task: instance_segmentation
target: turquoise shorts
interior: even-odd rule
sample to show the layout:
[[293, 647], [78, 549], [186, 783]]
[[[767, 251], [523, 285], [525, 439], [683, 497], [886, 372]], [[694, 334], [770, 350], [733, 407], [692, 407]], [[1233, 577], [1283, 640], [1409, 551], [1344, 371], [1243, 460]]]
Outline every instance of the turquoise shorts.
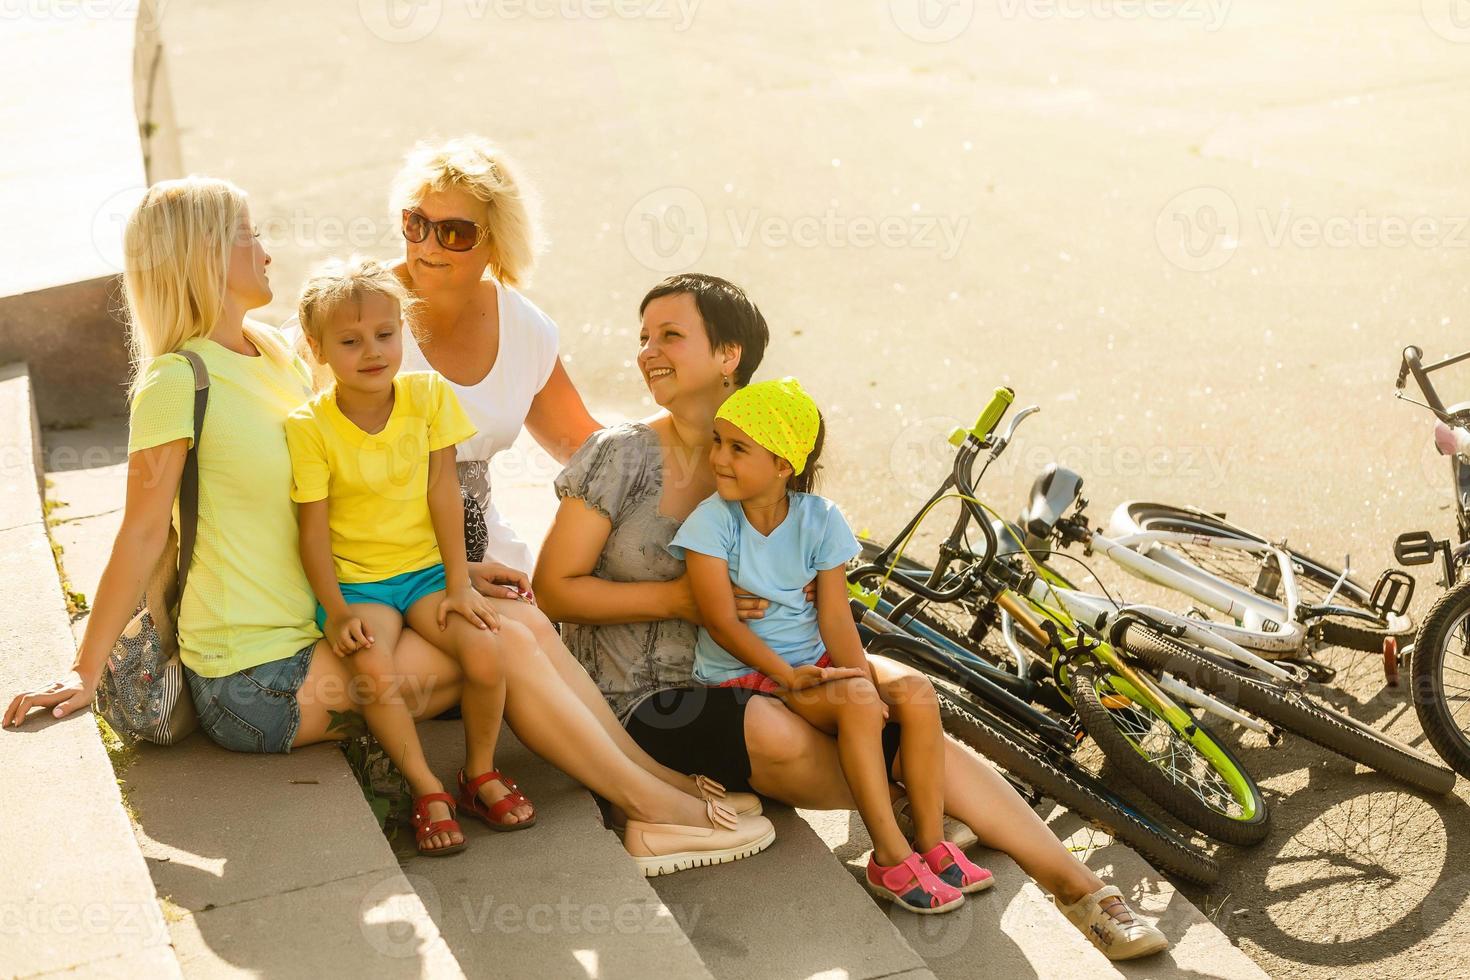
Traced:
[[[365, 583], [340, 583], [340, 589], [347, 604], [378, 604], [392, 607], [402, 614], [406, 613], [411, 606], [426, 595], [445, 589], [446, 583], [444, 568], [442, 563], [417, 571], [405, 573], [377, 582]], [[316, 621], [319, 629], [324, 629], [326, 622], [326, 613], [323, 605], [317, 604]]]

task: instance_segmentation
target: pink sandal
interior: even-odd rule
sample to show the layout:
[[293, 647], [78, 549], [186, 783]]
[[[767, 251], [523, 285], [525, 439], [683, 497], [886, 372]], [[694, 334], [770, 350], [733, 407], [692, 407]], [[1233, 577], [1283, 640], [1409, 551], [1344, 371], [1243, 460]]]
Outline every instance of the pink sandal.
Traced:
[[[463, 851], [466, 845], [460, 826], [454, 817], [457, 808], [454, 800], [448, 793], [436, 792], [413, 799], [412, 820], [418, 854], [425, 856], [442, 856]], [[425, 842], [431, 837], [442, 832], [448, 834], [460, 834], [460, 842], [432, 848], [426, 847]], [[428, 805], [435, 802], [446, 803], [452, 816], [444, 820], [433, 820], [428, 811]]]
[[[505, 822], [504, 818], [509, 811], [522, 804], [531, 805], [529, 800], [521, 793], [513, 780], [504, 776], [497, 770], [492, 770], [468, 780], [463, 769], [459, 771], [458, 780], [461, 806], [484, 822], [493, 830], [500, 832], [512, 832], [530, 828], [537, 821], [534, 812], [531, 818], [512, 823]], [[478, 790], [489, 781], [500, 781], [509, 791], [505, 797], [493, 804], [487, 804], [479, 797]]]
[[941, 880], [925, 863], [923, 858], [916, 853], [911, 853], [904, 861], [894, 866], [886, 867], [876, 863], [876, 855], [870, 857], [866, 871], [867, 884], [878, 896], [886, 898], [905, 910], [921, 914], [936, 914], [950, 911], [964, 903], [965, 897], [960, 891]]
[[968, 894], [984, 891], [993, 885], [993, 877], [991, 872], [972, 863], [958, 846], [948, 841], [942, 841], [939, 845], [921, 856], [926, 865], [945, 883], [963, 893]]

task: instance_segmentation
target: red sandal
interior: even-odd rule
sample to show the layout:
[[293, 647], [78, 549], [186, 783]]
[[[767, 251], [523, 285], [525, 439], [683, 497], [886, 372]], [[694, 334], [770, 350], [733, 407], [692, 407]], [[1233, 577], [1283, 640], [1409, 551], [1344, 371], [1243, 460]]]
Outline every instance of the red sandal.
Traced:
[[[511, 832], [530, 828], [537, 821], [534, 814], [528, 819], [513, 823], [506, 823], [503, 819], [509, 811], [522, 804], [530, 804], [529, 800], [521, 793], [513, 780], [504, 776], [497, 770], [492, 770], [468, 780], [463, 769], [459, 771], [458, 778], [460, 796], [459, 805], [483, 821], [494, 831]], [[478, 791], [485, 783], [499, 780], [509, 791], [505, 797], [493, 804], [487, 804], [478, 796]]]
[[[419, 854], [425, 856], [441, 856], [462, 851], [466, 845], [460, 826], [454, 818], [456, 807], [455, 800], [446, 792], [437, 792], [424, 795], [413, 800], [412, 824], [415, 831], [415, 839]], [[428, 848], [424, 846], [427, 839], [441, 832], [449, 834], [460, 834], [462, 841], [435, 848]], [[431, 819], [428, 810], [428, 804], [441, 801], [447, 805], [451, 813], [450, 819], [436, 821]]]

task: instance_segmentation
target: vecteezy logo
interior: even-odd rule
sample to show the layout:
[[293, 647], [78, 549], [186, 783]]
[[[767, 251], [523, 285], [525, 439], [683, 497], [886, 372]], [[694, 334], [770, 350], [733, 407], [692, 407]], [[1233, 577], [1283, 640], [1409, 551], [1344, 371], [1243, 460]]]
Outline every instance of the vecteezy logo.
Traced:
[[110, 196], [100, 204], [93, 217], [92, 226], [92, 241], [97, 253], [108, 267], [118, 273], [124, 272], [127, 265], [124, 232], [128, 219], [146, 192], [146, 188], [140, 184], [122, 190]]
[[669, 273], [686, 269], [698, 261], [703, 254], [709, 238], [708, 216], [703, 201], [693, 191], [686, 188], [672, 187], [657, 190], [639, 199], [632, 207], [625, 218], [624, 233], [625, 242], [631, 254], [644, 266], [655, 272]]
[[425, 910], [432, 919], [437, 919], [441, 911], [438, 891], [428, 879], [415, 875], [406, 876], [407, 887], [397, 875], [389, 875], [368, 890], [360, 904], [360, 929], [365, 940], [381, 955], [391, 958], [405, 958], [418, 955], [428, 938], [421, 935], [417, 926]]
[[427, 37], [439, 24], [443, 11], [443, 0], [357, 0], [360, 18], [369, 31], [380, 39], [393, 43], [411, 43]]
[[1221, 188], [1202, 186], [1185, 191], [1172, 198], [1159, 213], [1156, 223], [1156, 241], [1161, 252], [1168, 261], [1182, 269], [1194, 272], [1205, 272], [1220, 268], [1232, 258], [1239, 245], [1240, 215], [1234, 200]]
[[954, 40], [968, 28], [974, 16], [975, 0], [889, 0], [889, 10], [891, 19], [902, 32], [915, 40], [926, 43], [941, 43]]
[[1470, 43], [1470, 0], [1421, 0], [1421, 9], [1424, 20], [1435, 33], [1448, 40], [1457, 43]]

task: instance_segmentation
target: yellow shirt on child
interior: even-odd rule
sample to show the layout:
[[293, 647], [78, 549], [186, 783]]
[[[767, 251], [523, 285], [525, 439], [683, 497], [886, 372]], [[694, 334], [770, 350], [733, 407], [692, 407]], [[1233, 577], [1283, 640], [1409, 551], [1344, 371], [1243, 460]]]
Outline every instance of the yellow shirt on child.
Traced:
[[[302, 503], [328, 499], [331, 544], [337, 578], [342, 583], [375, 582], [430, 567], [442, 561], [428, 506], [429, 454], [466, 440], [477, 433], [446, 380], [436, 372], [402, 372], [394, 378], [394, 404], [385, 427], [378, 433], [367, 433], [346, 417], [336, 403], [335, 388], [326, 390], [291, 413], [286, 422], [286, 439], [292, 461], [292, 500]], [[446, 478], [458, 479], [452, 470]]]

